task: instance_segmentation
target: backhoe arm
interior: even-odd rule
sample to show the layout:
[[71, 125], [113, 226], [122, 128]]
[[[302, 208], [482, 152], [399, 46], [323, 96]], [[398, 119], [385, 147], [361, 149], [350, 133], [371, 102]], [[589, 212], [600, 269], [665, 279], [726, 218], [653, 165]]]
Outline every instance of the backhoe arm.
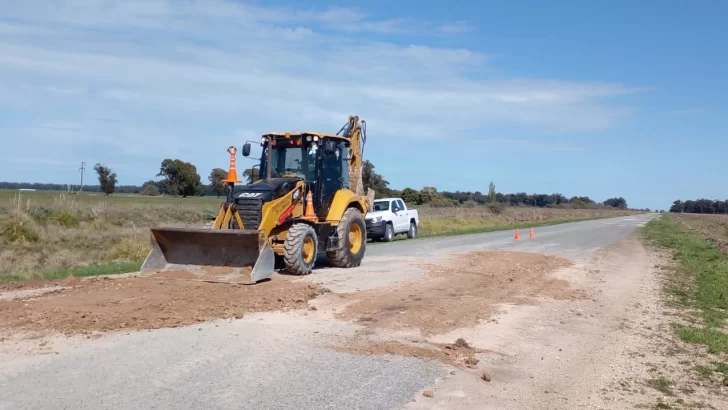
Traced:
[[[366, 141], [366, 121], [360, 121], [358, 116], [350, 116], [347, 123], [337, 134], [341, 133], [350, 140], [349, 171], [349, 177], [350, 189], [358, 196], [365, 196], [362, 175], [362, 166], [363, 148]], [[368, 188], [366, 195], [369, 203], [371, 209], [374, 199], [374, 192]]]

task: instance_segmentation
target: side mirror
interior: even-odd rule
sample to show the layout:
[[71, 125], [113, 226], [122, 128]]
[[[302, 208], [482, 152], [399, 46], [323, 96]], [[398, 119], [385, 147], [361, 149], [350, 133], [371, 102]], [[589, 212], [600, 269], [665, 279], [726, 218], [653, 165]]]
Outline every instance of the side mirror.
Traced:
[[242, 155], [246, 157], [250, 156], [251, 146], [249, 142], [246, 142], [243, 146], [242, 151]]
[[336, 142], [331, 140], [327, 140], [324, 144], [324, 149], [327, 154], [333, 154], [336, 150]]
[[400, 210], [398, 206], [396, 205], [395, 204], [392, 208], [392, 212], [398, 212]]

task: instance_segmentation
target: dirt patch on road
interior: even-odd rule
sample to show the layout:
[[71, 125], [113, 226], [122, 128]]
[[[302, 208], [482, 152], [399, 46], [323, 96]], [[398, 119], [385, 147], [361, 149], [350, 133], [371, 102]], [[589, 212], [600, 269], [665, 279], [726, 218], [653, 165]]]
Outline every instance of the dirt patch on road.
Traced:
[[445, 263], [422, 265], [428, 272], [427, 277], [401, 283], [398, 287], [386, 289], [376, 289], [340, 295], [348, 306], [337, 314], [338, 318], [355, 321], [368, 327], [395, 329], [417, 329], [425, 335], [441, 334], [459, 328], [472, 326], [487, 318], [500, 303], [534, 303], [538, 297], [548, 297], [556, 299], [576, 299], [586, 297], [584, 292], [570, 288], [567, 281], [555, 278], [551, 274], [554, 270], [572, 265], [571, 261], [561, 257], [536, 253], [501, 251], [480, 251], [455, 256]]
[[474, 357], [476, 353], [483, 353], [487, 351], [472, 347], [462, 339], [458, 339], [454, 344], [437, 344], [423, 343], [419, 344], [409, 343], [403, 343], [395, 341], [374, 341], [363, 344], [346, 345], [333, 347], [334, 350], [348, 353], [372, 355], [385, 354], [391, 355], [406, 356], [437, 360], [443, 363], [463, 367], [475, 368], [480, 361]]
[[0, 301], [0, 328], [41, 332], [60, 332], [66, 334], [73, 334], [133, 329], [152, 329], [166, 327], [174, 327], [223, 318], [240, 318], [247, 313], [306, 307], [307, 301], [327, 291], [319, 286], [292, 281], [293, 279], [276, 275], [271, 281], [248, 286], [242, 285], [168, 279], [141, 278], [137, 277], [112, 279], [108, 277], [87, 279], [74, 284], [62, 283], [68, 288], [35, 297]]

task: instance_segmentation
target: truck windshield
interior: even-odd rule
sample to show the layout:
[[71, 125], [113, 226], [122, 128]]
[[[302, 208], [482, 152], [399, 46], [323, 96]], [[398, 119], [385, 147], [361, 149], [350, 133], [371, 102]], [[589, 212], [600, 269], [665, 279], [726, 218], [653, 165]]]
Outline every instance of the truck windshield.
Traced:
[[374, 204], [374, 211], [384, 211], [389, 210], [390, 202], [391, 201], [375, 201]]
[[[271, 177], [275, 178], [287, 175], [294, 175], [302, 178], [309, 182], [315, 180], [315, 168], [316, 152], [309, 153], [309, 149], [294, 146], [292, 147], [272, 147], [271, 158]], [[262, 160], [262, 170], [265, 170], [265, 162], [266, 158], [264, 152]]]

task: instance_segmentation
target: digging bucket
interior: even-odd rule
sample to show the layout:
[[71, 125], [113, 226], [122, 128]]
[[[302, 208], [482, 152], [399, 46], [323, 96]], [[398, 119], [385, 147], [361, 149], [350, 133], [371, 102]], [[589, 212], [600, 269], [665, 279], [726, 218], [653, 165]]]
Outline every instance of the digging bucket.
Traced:
[[152, 228], [150, 232], [152, 249], [142, 266], [140, 276], [149, 276], [199, 280], [214, 282], [240, 282], [252, 284], [271, 277], [274, 271], [275, 258], [272, 250], [267, 241], [260, 239], [258, 230], [220, 230], [201, 228]]

